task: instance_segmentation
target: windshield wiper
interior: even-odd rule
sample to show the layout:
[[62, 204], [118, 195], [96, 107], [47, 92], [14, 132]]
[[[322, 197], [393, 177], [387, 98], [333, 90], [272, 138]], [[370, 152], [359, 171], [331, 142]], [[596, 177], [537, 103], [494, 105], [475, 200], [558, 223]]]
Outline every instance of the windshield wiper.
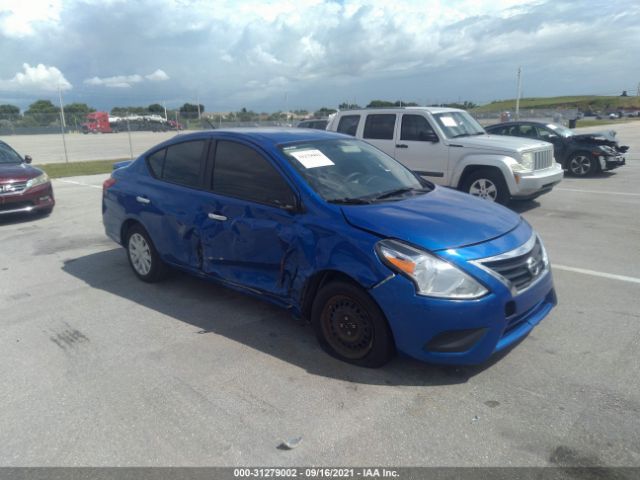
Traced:
[[371, 202], [372, 201], [360, 198], [354, 198], [356, 197], [352, 198], [339, 198], [328, 200], [329, 203], [340, 204], [353, 205], [357, 205], [370, 204]]
[[474, 135], [472, 136], [485, 135], [486, 132], [477, 132], [471, 135]]
[[468, 133], [462, 133], [455, 135], [449, 138], [457, 138], [461, 137], [470, 136], [470, 134]]
[[430, 188], [421, 188], [423, 189], [410, 188], [401, 188], [386, 192], [374, 197], [374, 200], [380, 200], [392, 197], [403, 195], [403, 194], [412, 192], [423, 193], [430, 191]]

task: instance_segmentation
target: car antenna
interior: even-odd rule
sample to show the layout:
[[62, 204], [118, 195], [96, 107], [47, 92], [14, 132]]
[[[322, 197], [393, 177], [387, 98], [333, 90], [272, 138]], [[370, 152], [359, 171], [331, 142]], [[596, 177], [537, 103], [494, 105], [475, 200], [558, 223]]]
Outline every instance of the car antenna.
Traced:
[[216, 128], [212, 123], [210, 119], [208, 117], [204, 117], [204, 121], [209, 125], [212, 130], [215, 130]]

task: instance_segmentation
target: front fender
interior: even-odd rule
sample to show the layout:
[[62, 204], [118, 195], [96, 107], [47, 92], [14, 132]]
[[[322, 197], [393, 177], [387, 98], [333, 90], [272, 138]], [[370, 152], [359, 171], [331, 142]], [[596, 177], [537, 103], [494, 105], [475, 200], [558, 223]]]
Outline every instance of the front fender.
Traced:
[[507, 155], [485, 154], [470, 154], [461, 159], [457, 164], [453, 172], [451, 179], [451, 186], [458, 188], [464, 172], [467, 167], [475, 167], [480, 166], [493, 167], [499, 169], [503, 176], [511, 194], [516, 191], [516, 184], [511, 165], [519, 163], [514, 158]]

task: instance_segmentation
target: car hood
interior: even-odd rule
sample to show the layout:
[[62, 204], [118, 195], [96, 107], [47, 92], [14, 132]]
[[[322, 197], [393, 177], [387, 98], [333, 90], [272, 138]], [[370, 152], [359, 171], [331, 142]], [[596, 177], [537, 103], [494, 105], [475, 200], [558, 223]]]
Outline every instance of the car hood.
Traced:
[[486, 134], [482, 135], [454, 138], [449, 140], [450, 144], [460, 145], [464, 147], [490, 151], [509, 152], [515, 151], [520, 152], [536, 149], [551, 147], [549, 143], [543, 141], [518, 137], [514, 137], [499, 135]]
[[17, 181], [25, 181], [38, 176], [43, 172], [39, 169], [31, 166], [25, 163], [18, 164], [16, 163], [8, 164], [4, 163], [0, 163], [0, 182], [3, 183]]
[[431, 251], [453, 248], [458, 248], [487, 241], [501, 236], [515, 229], [522, 221], [519, 215], [500, 205], [443, 187], [437, 187], [431, 192], [402, 200], [368, 205], [341, 206], [342, 211], [348, 223], [356, 227], [384, 237], [402, 240]]

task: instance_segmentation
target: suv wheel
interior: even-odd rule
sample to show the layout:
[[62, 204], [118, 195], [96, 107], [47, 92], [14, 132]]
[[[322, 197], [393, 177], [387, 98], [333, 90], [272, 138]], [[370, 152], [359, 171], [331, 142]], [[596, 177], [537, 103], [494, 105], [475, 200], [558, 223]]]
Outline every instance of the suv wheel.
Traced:
[[329, 284], [320, 290], [314, 301], [312, 311], [312, 321], [319, 343], [329, 354], [342, 360], [360, 366], [372, 368], [380, 367], [390, 361], [396, 351], [392, 335], [384, 315], [378, 306], [364, 290], [350, 283], [339, 281]]
[[128, 230], [127, 235], [126, 246], [129, 262], [133, 270], [137, 277], [146, 282], [150, 283], [159, 281], [166, 277], [168, 271], [168, 267], [160, 258], [148, 234], [141, 225], [134, 225]]
[[569, 172], [576, 176], [581, 177], [588, 176], [596, 171], [597, 165], [595, 161], [590, 154], [583, 152], [578, 152], [571, 157], [567, 163]]
[[499, 203], [504, 205], [508, 203], [510, 197], [506, 183], [501, 174], [495, 171], [486, 169], [482, 169], [474, 172], [467, 176], [464, 181], [461, 189], [465, 192], [482, 199]]

